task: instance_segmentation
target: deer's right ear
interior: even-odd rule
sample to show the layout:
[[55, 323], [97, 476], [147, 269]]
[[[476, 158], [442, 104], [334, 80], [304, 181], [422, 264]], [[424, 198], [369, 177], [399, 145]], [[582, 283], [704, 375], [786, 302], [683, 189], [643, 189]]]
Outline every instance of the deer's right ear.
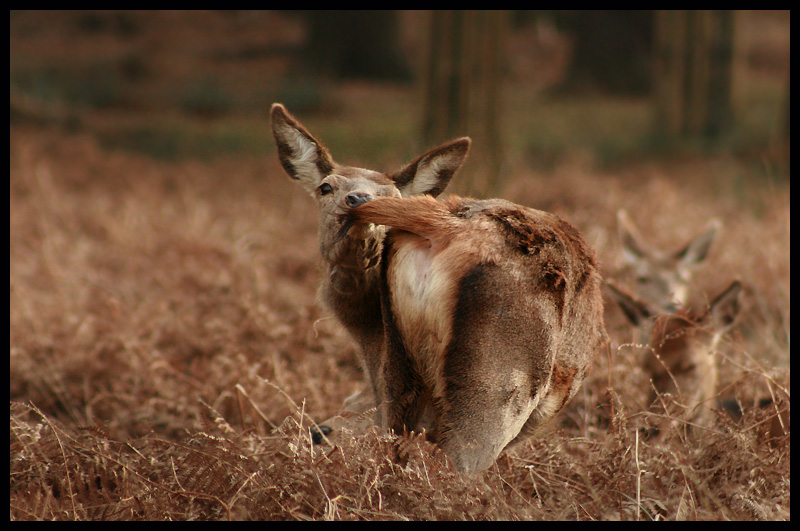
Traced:
[[392, 175], [396, 186], [404, 197], [416, 195], [429, 194], [436, 197], [445, 189], [453, 175], [458, 170], [465, 159], [471, 143], [471, 138], [464, 137], [459, 139], [446, 143], [419, 156], [399, 171]]
[[630, 322], [635, 326], [640, 326], [648, 319], [657, 313], [653, 307], [624, 290], [618, 287], [613, 281], [607, 280], [605, 284], [611, 297], [618, 305]]
[[282, 104], [274, 103], [271, 109], [271, 121], [273, 134], [276, 142], [279, 159], [284, 169], [291, 178], [298, 180], [312, 194], [322, 179], [333, 171], [335, 164], [327, 148], [310, 134], [306, 128], [286, 110]]

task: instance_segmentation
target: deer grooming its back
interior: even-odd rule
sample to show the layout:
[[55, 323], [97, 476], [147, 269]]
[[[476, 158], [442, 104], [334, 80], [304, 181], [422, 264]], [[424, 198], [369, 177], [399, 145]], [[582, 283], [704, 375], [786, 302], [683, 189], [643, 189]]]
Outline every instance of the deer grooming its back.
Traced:
[[601, 281], [594, 254], [576, 229], [557, 216], [500, 200], [477, 200], [452, 197], [442, 203], [432, 198], [443, 190], [469, 149], [469, 139], [459, 139], [423, 154], [397, 173], [387, 174], [335, 165], [326, 149], [277, 103], [272, 110], [273, 127], [282, 164], [289, 174], [314, 190], [320, 207], [320, 247], [324, 262], [323, 299], [362, 346], [367, 375], [373, 392], [377, 424], [399, 433], [429, 428], [428, 436], [442, 447], [459, 472], [473, 474], [487, 469], [504, 449], [531, 435], [569, 402], [581, 384], [595, 352], [606, 340], [600, 291]]

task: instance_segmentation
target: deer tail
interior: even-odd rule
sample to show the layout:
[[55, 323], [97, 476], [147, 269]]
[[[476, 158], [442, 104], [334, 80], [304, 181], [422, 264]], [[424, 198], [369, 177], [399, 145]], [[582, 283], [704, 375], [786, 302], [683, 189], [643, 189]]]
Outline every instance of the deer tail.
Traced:
[[404, 198], [376, 198], [350, 210], [348, 215], [349, 221], [356, 223], [373, 223], [412, 233], [437, 243], [445, 243], [454, 236], [458, 225], [458, 218], [452, 215], [448, 204], [440, 202], [429, 195]]

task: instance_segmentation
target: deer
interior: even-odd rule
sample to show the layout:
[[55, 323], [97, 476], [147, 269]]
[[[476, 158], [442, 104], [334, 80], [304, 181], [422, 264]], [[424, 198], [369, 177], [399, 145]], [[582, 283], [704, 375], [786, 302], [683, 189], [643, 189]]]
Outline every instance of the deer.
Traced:
[[322, 258], [321, 299], [359, 345], [369, 389], [345, 400], [344, 408], [370, 401], [376, 426], [399, 435], [422, 432], [446, 454], [456, 471], [473, 476], [489, 468], [500, 454], [536, 434], [574, 397], [586, 375], [596, 351], [608, 342], [603, 319], [602, 283], [594, 250], [585, 242], [580, 232], [561, 217], [499, 199], [473, 199], [451, 196], [444, 201], [436, 200], [464, 161], [472, 141], [467, 137], [456, 139], [421, 154], [393, 174], [337, 164], [326, 147], [280, 104], [271, 106], [272, 127], [282, 168], [316, 197], [319, 213], [319, 245]]
[[696, 269], [707, 257], [715, 236], [721, 226], [721, 221], [714, 219], [709, 222], [704, 231], [676, 251], [670, 252], [645, 244], [642, 237], [625, 210], [621, 209], [617, 211], [618, 233], [622, 248], [623, 260], [634, 278], [636, 294], [665, 311], [672, 311], [686, 307], [688, 302], [691, 277]]
[[718, 371], [716, 358], [721, 338], [732, 328], [739, 312], [739, 298], [742, 288], [740, 280], [734, 280], [711, 301], [705, 311], [695, 313], [685, 308], [667, 312], [648, 301], [640, 299], [609, 281], [607, 285], [610, 293], [630, 322], [637, 327], [638, 341], [646, 345], [641, 358], [641, 367], [652, 385], [647, 402], [652, 412], [663, 411], [664, 395], [672, 395], [683, 407], [685, 414], [680, 415], [688, 425], [707, 427], [712, 419], [711, 413], [717, 402]]

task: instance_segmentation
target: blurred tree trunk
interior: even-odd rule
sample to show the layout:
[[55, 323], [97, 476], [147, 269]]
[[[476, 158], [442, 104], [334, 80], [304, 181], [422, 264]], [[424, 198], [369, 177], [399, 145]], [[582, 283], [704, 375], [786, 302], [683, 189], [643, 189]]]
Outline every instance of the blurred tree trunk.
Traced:
[[458, 137], [468, 135], [473, 139], [469, 162], [458, 181], [459, 188], [469, 193], [486, 193], [491, 185], [496, 183], [503, 157], [503, 144], [500, 131], [500, 93], [503, 71], [502, 64], [505, 48], [504, 34], [507, 30], [508, 13], [504, 11], [436, 10], [429, 14], [428, 39], [422, 77], [423, 103], [423, 140], [427, 147]]
[[731, 126], [733, 120], [732, 89], [734, 54], [734, 12], [730, 10], [673, 10], [669, 11], [657, 11], [655, 17], [655, 66], [654, 70], [657, 132], [667, 137], [698, 138], [716, 142]]
[[791, 80], [787, 79], [785, 102], [785, 114], [784, 135], [787, 142], [790, 140], [790, 81]]
[[570, 93], [600, 90], [606, 93], [626, 95], [649, 95], [652, 84], [651, 62], [653, 43], [653, 10], [559, 10], [555, 12], [561, 26], [571, 34], [574, 43], [573, 56], [568, 72], [559, 89]]
[[785, 98], [785, 104], [783, 120], [783, 129], [779, 139], [780, 151], [780, 162], [785, 169], [784, 173], [788, 180], [790, 173], [790, 79], [787, 79]]
[[410, 69], [400, 49], [398, 17], [394, 10], [311, 10], [302, 13], [309, 23], [309, 35], [304, 53], [305, 61], [315, 72], [339, 78], [353, 78], [404, 81], [410, 80]]

